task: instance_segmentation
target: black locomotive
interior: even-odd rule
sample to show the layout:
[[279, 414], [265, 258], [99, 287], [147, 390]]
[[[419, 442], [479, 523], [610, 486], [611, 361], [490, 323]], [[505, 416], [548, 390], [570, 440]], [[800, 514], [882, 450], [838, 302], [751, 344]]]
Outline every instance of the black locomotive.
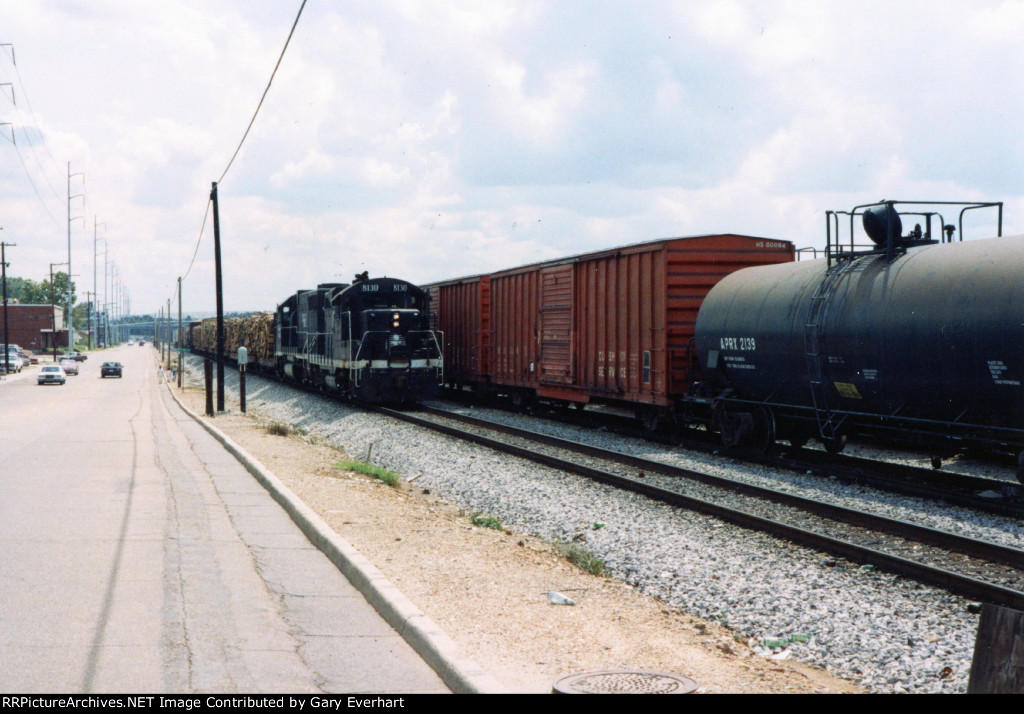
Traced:
[[[300, 290], [286, 299], [273, 313], [255, 313], [247, 317], [225, 319], [225, 359], [234, 363], [240, 346], [247, 349], [248, 369], [297, 382], [341, 396], [370, 403], [414, 404], [434, 396], [443, 377], [443, 357], [437, 333], [429, 329], [428, 294], [408, 281], [391, 278], [371, 279], [363, 272], [351, 283], [320, 284], [315, 290]], [[193, 352], [216, 358], [216, 320], [212, 318], [191, 324], [184, 338]]]
[[[842, 448], [848, 434], [869, 431], [927, 445], [936, 459], [963, 444], [1014, 451], [1024, 474], [1024, 251], [1024, 236], [963, 241], [964, 215], [977, 209], [997, 209], [996, 234], [1002, 233], [1002, 204], [927, 204], [885, 201], [827, 215], [828, 235], [825, 259], [742, 269], [723, 279], [703, 300], [696, 326], [696, 352], [709, 381], [703, 387], [714, 396], [713, 424], [726, 443], [770, 444], [778, 437], [799, 445], [813, 437], [835, 452]], [[854, 234], [855, 217], [860, 217], [871, 244], [857, 244]], [[959, 240], [953, 240], [957, 227], [946, 223], [940, 211], [959, 210]], [[904, 236], [902, 224], [908, 218], [918, 223]], [[849, 239], [839, 237], [849, 218]]]
[[277, 307], [275, 325], [275, 353], [277, 371], [287, 378], [336, 391], [350, 398], [377, 403], [414, 403], [434, 396], [442, 376], [441, 348], [436, 335], [428, 326], [427, 293], [407, 281], [391, 278], [369, 279], [364, 272], [351, 284], [321, 284], [315, 290], [299, 291]]

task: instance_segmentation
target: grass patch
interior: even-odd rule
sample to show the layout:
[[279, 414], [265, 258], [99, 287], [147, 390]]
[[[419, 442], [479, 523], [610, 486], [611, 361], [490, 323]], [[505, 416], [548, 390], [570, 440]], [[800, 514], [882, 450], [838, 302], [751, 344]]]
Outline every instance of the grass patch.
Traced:
[[269, 425], [266, 429], [269, 434], [288, 437], [292, 432], [292, 427], [286, 423], [274, 422]]
[[400, 480], [398, 475], [375, 465], [360, 461], [345, 461], [333, 465], [337, 469], [356, 472], [373, 477], [394, 488], [399, 486]]
[[304, 436], [308, 434], [308, 430], [300, 426], [295, 426], [281, 422], [274, 422], [265, 428], [268, 434], [287, 437], [294, 434]]
[[501, 531], [505, 530], [500, 520], [496, 517], [483, 515], [483, 514], [478, 513], [472, 515], [470, 520], [474, 526], [486, 528]]
[[604, 561], [598, 558], [584, 548], [572, 543], [559, 543], [555, 545], [560, 555], [572, 564], [589, 574], [603, 577], [608, 575], [608, 570]]

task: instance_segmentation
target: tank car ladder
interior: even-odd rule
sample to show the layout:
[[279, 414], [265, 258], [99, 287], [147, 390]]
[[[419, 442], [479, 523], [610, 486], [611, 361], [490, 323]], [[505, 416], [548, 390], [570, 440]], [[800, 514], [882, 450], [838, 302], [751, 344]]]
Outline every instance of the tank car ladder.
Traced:
[[812, 400], [820, 437], [829, 440], [837, 440], [840, 435], [840, 428], [845, 417], [836, 418], [828, 403], [828, 386], [825, 380], [819, 341], [821, 327], [827, 310], [828, 300], [840, 278], [853, 264], [854, 260], [848, 259], [828, 269], [812, 296], [809, 312], [805, 326], [805, 349]]

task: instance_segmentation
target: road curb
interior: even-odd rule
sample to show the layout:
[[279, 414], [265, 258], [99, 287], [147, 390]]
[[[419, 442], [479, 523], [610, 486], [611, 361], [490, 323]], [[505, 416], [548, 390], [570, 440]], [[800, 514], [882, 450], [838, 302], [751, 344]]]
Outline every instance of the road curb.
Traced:
[[270, 494], [285, 510], [314, 546], [320, 549], [377, 611], [435, 671], [446, 685], [455, 693], [508, 693], [507, 689], [473, 662], [459, 656], [457, 644], [418, 608], [378, 569], [355, 548], [341, 537], [278, 478], [225, 434], [185, 406], [170, 387], [169, 392], [180, 408], [223, 445]]

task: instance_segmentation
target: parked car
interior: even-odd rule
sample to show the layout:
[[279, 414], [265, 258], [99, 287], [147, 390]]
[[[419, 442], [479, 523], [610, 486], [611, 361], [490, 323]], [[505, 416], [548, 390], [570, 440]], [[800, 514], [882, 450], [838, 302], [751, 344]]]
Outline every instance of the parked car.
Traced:
[[67, 375], [79, 375], [79, 363], [72, 359], [62, 359], [59, 364], [59, 365]]
[[101, 378], [109, 376], [116, 376], [120, 378], [123, 376], [122, 372], [123, 368], [121, 362], [104, 362], [101, 366]]
[[58, 365], [44, 365], [41, 369], [38, 376], [38, 385], [55, 383], [63, 385], [66, 381], [66, 375], [63, 369]]
[[11, 352], [8, 355], [6, 360], [0, 360], [4, 363], [0, 365], [4, 372], [5, 373], [13, 373], [20, 372], [24, 365], [20, 357], [18, 357], [15, 353]]

